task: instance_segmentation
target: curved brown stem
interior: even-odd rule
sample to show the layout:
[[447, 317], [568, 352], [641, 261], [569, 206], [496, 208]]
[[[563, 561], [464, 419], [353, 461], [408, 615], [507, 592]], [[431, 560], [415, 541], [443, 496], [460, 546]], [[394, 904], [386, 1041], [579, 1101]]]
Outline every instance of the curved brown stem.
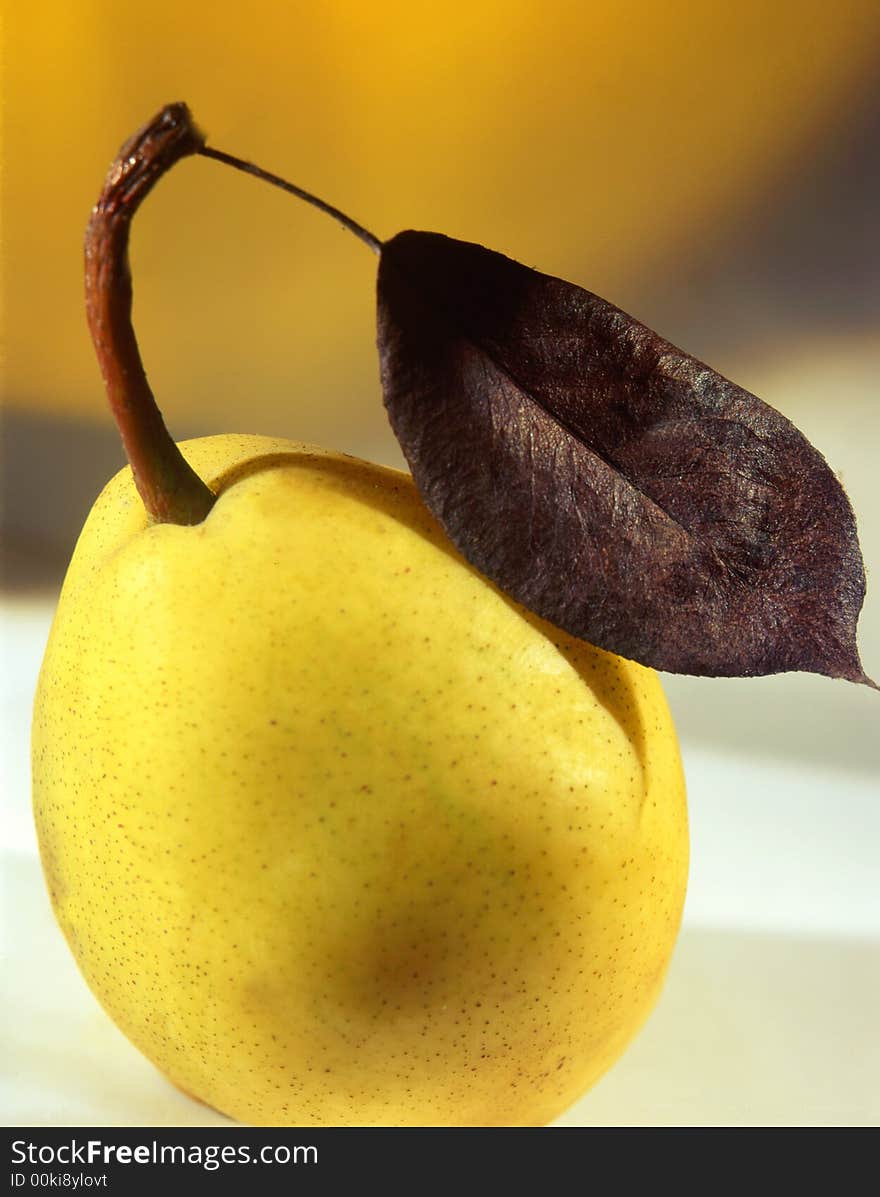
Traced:
[[205, 143], [184, 103], [169, 104], [123, 146], [111, 168], [89, 222], [85, 242], [85, 286], [87, 319], [110, 403], [139, 492], [149, 515], [157, 522], [196, 524], [205, 519], [217, 497], [189, 466], [167, 430], [146, 377], [131, 321], [132, 288], [128, 257], [129, 230], [132, 217], [155, 184], [179, 159], [198, 152]]

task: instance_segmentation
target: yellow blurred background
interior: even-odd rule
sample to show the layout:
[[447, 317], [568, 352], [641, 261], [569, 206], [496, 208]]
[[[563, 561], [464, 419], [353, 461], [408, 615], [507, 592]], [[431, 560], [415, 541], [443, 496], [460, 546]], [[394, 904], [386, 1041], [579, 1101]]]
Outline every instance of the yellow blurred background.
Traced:
[[[29, 703], [55, 600], [75, 538], [99, 489], [124, 460], [84, 326], [81, 241], [91, 205], [118, 146], [168, 100], [186, 100], [213, 144], [279, 173], [340, 206], [382, 238], [412, 226], [477, 241], [600, 293], [793, 418], [841, 475], [858, 517], [870, 586], [860, 632], [865, 668], [880, 677], [880, 487], [880, 337], [880, 4], [875, 0], [604, 0], [473, 0], [440, 4], [382, 0], [185, 3], [181, 0], [3, 0], [2, 271], [2, 615], [9, 630], [1, 669], [11, 845], [33, 852], [27, 757]], [[719, 683], [665, 676], [689, 774], [694, 852], [686, 928], [678, 1020], [656, 1038], [662, 1066], [638, 1063], [615, 1118], [632, 1122], [641, 1099], [648, 1118], [799, 1121], [812, 1100], [817, 1118], [876, 1119], [876, 1066], [867, 1052], [880, 990], [877, 944], [877, 694], [806, 674]], [[403, 463], [382, 409], [375, 347], [374, 256], [320, 213], [213, 162], [192, 159], [177, 166], [135, 218], [132, 246], [136, 326], [153, 390], [177, 438], [227, 430], [285, 435], [397, 465]], [[66, 1050], [82, 1036], [50, 1002], [34, 1016], [34, 994], [55, 990], [26, 982], [15, 1027], [33, 1026], [15, 1081], [14, 1118], [21, 1114], [21, 1086], [35, 1085], [31, 1124], [66, 1085], [63, 1057], [43, 1047], [59, 1025]], [[849, 936], [856, 964], [819, 952], [807, 967], [790, 955], [806, 933]], [[34, 859], [26, 870], [33, 908], [46, 904]], [[742, 927], [768, 932], [751, 964]], [[817, 995], [814, 1021], [798, 1021], [804, 994]], [[861, 1003], [862, 1030], [840, 995]], [[733, 946], [717, 939], [717, 926], [734, 928]], [[78, 1091], [91, 1065], [69, 1070]], [[669, 1108], [671, 1076], [681, 1087]]]
[[[880, 152], [880, 8], [875, 0], [744, 0], [700, 5], [688, 0], [493, 0], [417, 5], [398, 0], [207, 4], [133, 0], [9, 0], [4, 4], [2, 493], [5, 590], [56, 593], [76, 535], [98, 490], [123, 461], [84, 322], [81, 245], [88, 213], [119, 145], [168, 100], [186, 99], [213, 144], [276, 171], [343, 208], [383, 238], [405, 227], [434, 229], [479, 242], [595, 290], [778, 407], [798, 423], [843, 474], [861, 523], [867, 561], [880, 557], [880, 517], [871, 461], [880, 439], [878, 405], [864, 384], [878, 373], [879, 266], [876, 229]], [[176, 437], [231, 431], [278, 433], [397, 465], [403, 462], [382, 409], [375, 348], [374, 255], [332, 221], [290, 197], [205, 159], [191, 159], [165, 178], [134, 221], [132, 244], [136, 329], [157, 399]], [[880, 648], [880, 614], [868, 605], [862, 631]]]
[[[74, 539], [99, 488], [123, 460], [85, 327], [82, 293], [82, 233], [108, 165], [124, 140], [168, 100], [186, 99], [213, 144], [279, 172], [343, 208], [383, 238], [405, 227], [431, 228], [483, 243], [604, 295], [790, 415], [841, 470], [859, 515], [868, 565], [880, 552], [873, 456], [879, 437], [876, 396], [864, 386], [877, 373], [880, 7], [875, 0], [747, 0], [699, 5], [687, 0], [494, 0], [416, 5], [399, 0], [191, 4], [104, 0], [5, 3], [3, 166], [3, 588], [57, 591]], [[402, 465], [382, 408], [375, 348], [373, 254], [329, 219], [293, 199], [206, 159], [191, 159], [165, 178], [135, 219], [132, 246], [136, 327], [155, 394], [176, 437], [231, 431], [276, 433]], [[869, 609], [862, 630], [880, 648], [880, 619]]]
[[[780, 179], [810, 144], [843, 121], [877, 65], [880, 13], [876, 0], [742, 0], [732, 3], [499, 0], [417, 5], [404, 0], [183, 4], [176, 0], [36, 0], [7, 4], [4, 165], [6, 334], [5, 397], [13, 408], [106, 423], [101, 387], [83, 322], [81, 249], [83, 228], [108, 164], [122, 141], [167, 100], [186, 99], [214, 144], [277, 171], [344, 208], [383, 237], [406, 227], [430, 228], [481, 242], [624, 303], [646, 278], [675, 273], [678, 259], [737, 220]], [[326, 219], [295, 201], [206, 161], [188, 161], [165, 180], [134, 223], [133, 248], [137, 329], [155, 390], [172, 428], [263, 431], [372, 444], [380, 421], [373, 325], [374, 259]]]

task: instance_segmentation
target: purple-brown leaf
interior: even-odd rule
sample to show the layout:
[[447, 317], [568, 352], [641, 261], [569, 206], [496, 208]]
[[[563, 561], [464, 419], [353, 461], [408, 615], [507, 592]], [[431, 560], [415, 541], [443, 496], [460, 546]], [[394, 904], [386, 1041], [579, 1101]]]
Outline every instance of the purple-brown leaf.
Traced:
[[464, 557], [511, 596], [558, 627], [606, 649], [662, 670], [712, 676], [757, 675], [803, 669], [870, 684], [860, 665], [854, 635], [866, 585], [852, 511], [841, 487], [822, 457], [785, 417], [602, 299], [569, 283], [534, 271], [482, 247], [430, 233], [404, 232], [383, 245], [379, 273], [379, 346], [386, 408], [422, 495]]

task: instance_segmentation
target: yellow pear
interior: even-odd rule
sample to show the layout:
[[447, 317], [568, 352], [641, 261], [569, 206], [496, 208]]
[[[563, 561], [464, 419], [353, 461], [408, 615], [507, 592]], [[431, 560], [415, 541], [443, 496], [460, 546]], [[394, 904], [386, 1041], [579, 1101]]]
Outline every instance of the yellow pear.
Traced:
[[[33, 725], [33, 809], [53, 907], [86, 980], [118, 1026], [176, 1085], [234, 1118], [262, 1125], [543, 1124], [563, 1110], [612, 1063], [642, 1022], [658, 993], [678, 929], [688, 871], [685, 796], [676, 739], [658, 680], [651, 671], [571, 639], [514, 603], [461, 558], [422, 502], [409, 475], [285, 440], [226, 435], [175, 446], [149, 388], [130, 319], [132, 292], [127, 255], [131, 217], [160, 176], [182, 157], [199, 151], [257, 171], [205, 145], [184, 104], [167, 105], [123, 146], [94, 208], [86, 238], [86, 310], [108, 396], [131, 465], [108, 484], [86, 522], [65, 581], [39, 680]], [[343, 214], [285, 184], [338, 218], [375, 250], [379, 241]]]
[[182, 445], [186, 459], [220, 496], [203, 522], [188, 526], [150, 523], [127, 468], [113, 479], [95, 504], [71, 562], [41, 673], [34, 718], [34, 804], [44, 869], [58, 919], [89, 986], [119, 1027], [177, 1086], [237, 1120], [262, 1125], [543, 1125], [568, 1107], [621, 1054], [657, 999], [681, 918], [688, 856], [685, 793], [676, 738], [657, 674], [565, 635], [515, 604], [465, 562], [424, 507], [408, 475], [287, 441], [222, 435]]

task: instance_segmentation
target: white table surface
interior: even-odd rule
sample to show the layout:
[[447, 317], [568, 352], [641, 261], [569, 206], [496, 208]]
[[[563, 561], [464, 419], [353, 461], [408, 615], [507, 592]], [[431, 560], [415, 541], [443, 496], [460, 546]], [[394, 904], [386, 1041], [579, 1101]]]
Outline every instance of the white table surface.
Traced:
[[[773, 758], [759, 742], [753, 756], [689, 731], [692, 687], [717, 684], [670, 678], [668, 688], [677, 715], [688, 779], [692, 843], [692, 868], [684, 925], [661, 1001], [642, 1033], [610, 1074], [558, 1121], [562, 1125], [876, 1125], [880, 1119], [880, 869], [880, 810], [876, 745], [848, 766], [821, 749], [806, 759]], [[4, 670], [2, 764], [2, 934], [4, 1013], [0, 1035], [0, 1112], [6, 1125], [232, 1126], [227, 1120], [174, 1090], [107, 1019], [85, 986], [51, 915], [39, 867], [29, 805], [28, 737], [31, 697], [53, 607], [49, 601], [6, 601], [2, 608]], [[855, 703], [856, 718], [874, 718], [861, 695], [821, 679], [771, 679], [750, 694], [768, 721], [782, 705]], [[706, 689], [704, 702], [727, 704]]]

